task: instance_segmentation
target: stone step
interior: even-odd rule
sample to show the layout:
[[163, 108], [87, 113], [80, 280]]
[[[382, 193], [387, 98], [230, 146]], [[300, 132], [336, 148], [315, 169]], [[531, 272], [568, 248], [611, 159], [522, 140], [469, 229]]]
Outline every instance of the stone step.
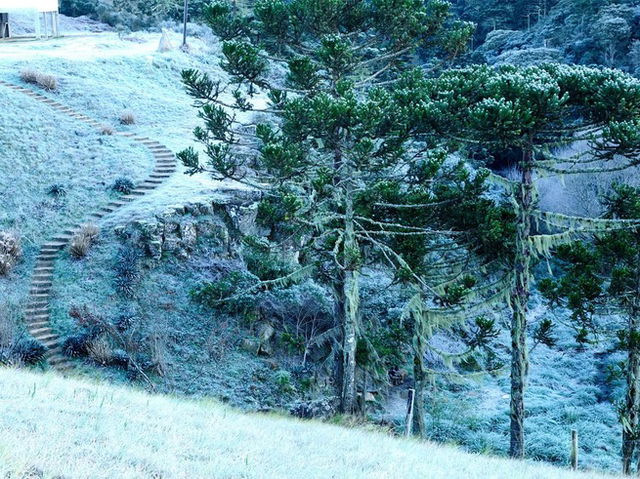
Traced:
[[40, 339], [44, 339], [44, 337], [48, 334], [53, 334], [53, 330], [47, 325], [48, 326], [42, 326], [38, 325], [36, 328], [32, 323], [29, 331], [32, 336], [37, 337]]
[[45, 344], [50, 341], [54, 340], [57, 341], [59, 340], [59, 336], [49, 329], [50, 330], [42, 334], [34, 334], [32, 331], [32, 334], [36, 339]]
[[54, 267], [52, 266], [36, 266], [34, 269], [34, 273], [38, 273], [43, 272], [41, 273], [51, 272], [51, 274], [54, 270]]

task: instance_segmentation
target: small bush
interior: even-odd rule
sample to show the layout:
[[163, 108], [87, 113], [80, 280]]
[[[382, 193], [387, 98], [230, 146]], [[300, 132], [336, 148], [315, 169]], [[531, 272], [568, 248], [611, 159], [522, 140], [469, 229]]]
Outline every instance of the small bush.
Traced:
[[117, 367], [127, 369], [130, 364], [130, 359], [129, 354], [125, 351], [121, 349], [115, 349], [112, 353], [109, 361], [111, 365]]
[[140, 276], [139, 265], [138, 265], [140, 256], [136, 249], [126, 247], [121, 249], [117, 257], [115, 268], [115, 287], [125, 298], [132, 298], [135, 293], [135, 287]]
[[17, 234], [6, 231], [0, 231], [0, 276], [9, 274], [14, 267], [16, 265], [22, 254], [21, 243], [19, 236]]
[[22, 70], [20, 74], [21, 79], [26, 83], [33, 84], [38, 86], [45, 90], [50, 91], [56, 91], [58, 88], [58, 82], [56, 77], [52, 75], [42, 73], [36, 70], [31, 69], [27, 68]]
[[114, 320], [113, 323], [116, 328], [119, 332], [125, 332], [131, 329], [133, 325], [137, 322], [137, 318], [135, 314], [129, 313], [123, 313]]
[[16, 359], [21, 363], [27, 365], [34, 365], [39, 363], [44, 359], [46, 351], [45, 346], [38, 341], [32, 338], [20, 340], [15, 346], [13, 352]]
[[66, 188], [64, 185], [60, 184], [54, 184], [49, 187], [46, 194], [55, 198], [61, 198], [65, 196], [66, 196], [67, 192]]
[[64, 342], [62, 348], [65, 355], [75, 358], [80, 357], [84, 357], [88, 355], [88, 348], [93, 335], [88, 332], [84, 332], [67, 337]]
[[126, 195], [131, 193], [135, 189], [135, 185], [131, 179], [125, 177], [121, 177], [116, 179], [111, 189], [116, 192], [121, 193]]
[[95, 338], [87, 343], [87, 353], [90, 358], [97, 363], [101, 365], [108, 365], [111, 361], [112, 356], [113, 352], [111, 347], [107, 339], [99, 336], [100, 337]]
[[99, 228], [95, 225], [89, 224], [85, 224], [80, 229], [72, 238], [70, 244], [70, 253], [74, 258], [79, 259], [86, 257], [90, 248], [97, 238], [100, 232]]
[[120, 116], [119, 120], [122, 125], [132, 125], [136, 123], [136, 121], [135, 117], [133, 113], [129, 111], [125, 111], [120, 114]]
[[115, 132], [114, 128], [110, 126], [103, 126], [101, 129], [101, 134], [105, 136], [110, 136], [114, 134]]

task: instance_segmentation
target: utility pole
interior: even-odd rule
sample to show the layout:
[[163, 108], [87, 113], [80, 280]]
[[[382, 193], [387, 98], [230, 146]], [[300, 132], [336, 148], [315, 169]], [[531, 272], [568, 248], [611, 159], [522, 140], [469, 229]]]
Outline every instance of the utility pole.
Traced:
[[187, 48], [187, 24], [188, 18], [189, 0], [184, 0], [184, 6], [183, 27], [183, 43], [182, 48], [185, 49]]

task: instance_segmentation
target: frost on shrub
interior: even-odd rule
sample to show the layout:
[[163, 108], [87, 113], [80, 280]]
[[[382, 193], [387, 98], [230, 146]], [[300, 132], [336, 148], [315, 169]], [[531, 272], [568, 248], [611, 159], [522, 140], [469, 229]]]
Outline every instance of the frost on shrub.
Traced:
[[0, 277], [9, 274], [17, 263], [22, 254], [21, 243], [19, 236], [14, 233], [6, 231], [0, 231]]
[[32, 338], [26, 338], [18, 341], [13, 348], [13, 355], [21, 364], [30, 365], [35, 365], [39, 363], [44, 359], [46, 351], [46, 347], [38, 341]]
[[280, 336], [282, 341], [292, 353], [302, 355], [302, 364], [305, 364], [309, 355], [314, 349], [320, 350], [325, 346], [325, 342], [334, 339], [330, 332], [335, 328], [334, 311], [334, 302], [328, 292], [311, 280], [273, 293], [264, 301], [263, 308], [266, 314], [279, 320], [279, 325], [282, 332]]
[[144, 371], [158, 366], [145, 355], [141, 348], [149, 339], [141, 336], [138, 328], [130, 328], [134, 318], [130, 318], [131, 324], [123, 324], [119, 318], [114, 321], [93, 312], [86, 306], [73, 306], [69, 312], [69, 316], [74, 319], [78, 328], [76, 333], [66, 338], [62, 348], [66, 355], [73, 357], [86, 357], [103, 366], [127, 367], [127, 372], [138, 378], [144, 378], [148, 383], [152, 383]]
[[36, 70], [29, 68], [21, 70], [20, 75], [21, 79], [26, 83], [32, 84], [38, 86], [43, 89], [49, 91], [56, 91], [58, 88], [58, 82], [56, 77], [52, 75], [43, 73]]
[[117, 178], [112, 186], [112, 190], [126, 195], [131, 193], [135, 189], [135, 185], [131, 179], [125, 177], [121, 177]]
[[257, 289], [253, 290], [258, 283], [258, 278], [245, 271], [232, 271], [221, 275], [218, 280], [204, 283], [199, 287], [191, 291], [191, 297], [196, 301], [208, 307], [218, 309], [228, 313], [245, 314], [256, 308], [256, 299], [255, 295]]
[[47, 191], [47, 195], [48, 195], [55, 198], [61, 198], [65, 196], [66, 196], [67, 192], [66, 187], [62, 184], [54, 184], [49, 187]]
[[123, 111], [120, 115], [119, 120], [122, 125], [132, 125], [136, 123], [136, 121], [135, 117], [133, 113], [129, 111]]
[[140, 278], [140, 274], [139, 263], [140, 255], [137, 250], [131, 247], [123, 247], [119, 252], [116, 259], [115, 270], [115, 286], [118, 292], [126, 298], [130, 298], [134, 297], [136, 284]]
[[69, 251], [73, 258], [80, 259], [86, 257], [90, 248], [96, 240], [100, 232], [99, 228], [95, 225], [91, 224], [84, 224], [72, 238], [70, 242]]
[[9, 312], [9, 306], [3, 303], [0, 307], [0, 364], [11, 365], [35, 365], [41, 362], [44, 358], [47, 349], [38, 341], [29, 336], [21, 335], [17, 335], [16, 324], [16, 319], [15, 315]]

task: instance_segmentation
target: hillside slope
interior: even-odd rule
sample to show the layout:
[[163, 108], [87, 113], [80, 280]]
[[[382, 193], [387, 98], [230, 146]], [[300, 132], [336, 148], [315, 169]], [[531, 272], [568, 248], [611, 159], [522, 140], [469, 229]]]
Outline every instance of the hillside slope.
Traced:
[[311, 422], [303, 422], [275, 417], [243, 414], [211, 402], [187, 401], [49, 375], [40, 375], [17, 370], [0, 369], [0, 405], [0, 477], [22, 477], [23, 470], [42, 471], [25, 477], [104, 478], [336, 478], [448, 478], [590, 479], [603, 478], [598, 474], [575, 474], [548, 466], [482, 457], [463, 453], [451, 448], [393, 438], [382, 434]]

